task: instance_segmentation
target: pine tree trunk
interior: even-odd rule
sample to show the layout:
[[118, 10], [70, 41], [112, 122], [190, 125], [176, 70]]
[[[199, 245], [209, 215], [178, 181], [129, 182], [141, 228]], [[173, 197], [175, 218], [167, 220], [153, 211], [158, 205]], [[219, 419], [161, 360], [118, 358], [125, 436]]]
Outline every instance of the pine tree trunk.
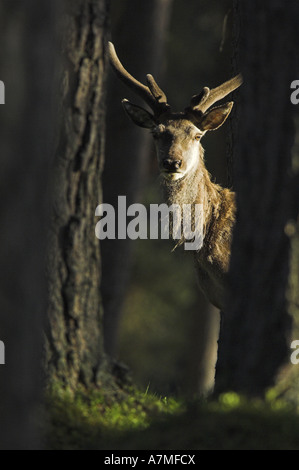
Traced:
[[266, 388], [272, 384], [281, 365], [288, 360], [290, 323], [286, 296], [289, 276], [290, 241], [285, 227], [294, 216], [294, 207], [298, 207], [298, 192], [292, 167], [292, 148], [294, 141], [294, 116], [297, 108], [290, 103], [290, 84], [298, 75], [298, 29], [299, 3], [291, 0], [287, 5], [281, 0], [259, 2], [255, 0], [250, 2], [238, 1], [241, 28], [240, 49], [240, 68], [244, 76], [244, 84], [241, 91], [239, 138], [235, 164], [235, 188], [237, 192], [238, 214], [232, 249], [231, 270], [231, 297], [229, 313], [225, 316], [221, 330], [216, 382], [218, 391], [235, 390], [254, 395], [262, 394]]
[[53, 182], [54, 200], [49, 259], [50, 306], [49, 311], [49, 323], [47, 331], [47, 354], [48, 370], [50, 381], [58, 381], [75, 388], [79, 382], [86, 385], [99, 384], [104, 357], [103, 347], [102, 304], [100, 291], [101, 271], [101, 260], [99, 242], [95, 235], [95, 209], [101, 201], [101, 174], [104, 160], [105, 110], [105, 81], [107, 62], [105, 50], [107, 30], [108, 0], [66, 0], [66, 6], [63, 43], [65, 60], [63, 79], [62, 118]]

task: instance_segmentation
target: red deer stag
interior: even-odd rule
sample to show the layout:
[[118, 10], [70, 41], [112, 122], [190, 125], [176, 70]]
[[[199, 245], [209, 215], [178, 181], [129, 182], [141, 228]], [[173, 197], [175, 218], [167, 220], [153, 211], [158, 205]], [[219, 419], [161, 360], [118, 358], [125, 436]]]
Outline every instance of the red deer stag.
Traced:
[[227, 272], [229, 267], [232, 233], [236, 213], [235, 193], [212, 182], [204, 162], [204, 150], [201, 144], [201, 139], [207, 131], [218, 129], [226, 120], [233, 106], [233, 101], [211, 108], [211, 106], [239, 87], [243, 81], [240, 74], [214, 89], [204, 87], [200, 94], [193, 96], [189, 106], [182, 112], [172, 112], [164, 92], [159, 88], [152, 75], [147, 75], [147, 87], [138, 81], [126, 71], [117, 56], [113, 44], [109, 42], [109, 52], [111, 64], [118, 77], [147, 103], [154, 113], [151, 113], [125, 99], [122, 102], [124, 109], [133, 122], [139, 126], [150, 129], [155, 142], [159, 167], [162, 178], [162, 183], [167, 204], [190, 205], [201, 204], [203, 209], [203, 244], [200, 250], [195, 252], [196, 268], [200, 288], [212, 303], [221, 310], [225, 309], [225, 305], [227, 289]]

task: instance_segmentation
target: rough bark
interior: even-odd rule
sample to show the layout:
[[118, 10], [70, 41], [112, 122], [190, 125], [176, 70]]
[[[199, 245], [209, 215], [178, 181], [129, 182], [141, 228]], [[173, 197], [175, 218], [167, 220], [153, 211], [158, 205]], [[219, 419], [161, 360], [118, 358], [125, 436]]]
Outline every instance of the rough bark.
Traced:
[[53, 135], [53, 75], [55, 47], [55, 26], [58, 15], [57, 2], [27, 0], [26, 3], [14, 0], [0, 2], [0, 29], [1, 47], [0, 58], [1, 80], [5, 82], [6, 102], [0, 109], [1, 194], [0, 203], [1, 224], [0, 241], [0, 339], [5, 343], [6, 363], [0, 366], [0, 449], [38, 449], [40, 445], [40, 435], [36, 427], [42, 392], [42, 366], [41, 362], [46, 306], [46, 283], [45, 268], [47, 221], [49, 213], [48, 187]]
[[252, 395], [262, 394], [266, 388], [272, 384], [281, 365], [287, 360], [289, 352], [288, 336], [290, 325], [286, 295], [289, 273], [290, 242], [285, 230], [288, 223], [294, 216], [294, 207], [298, 207], [298, 193], [292, 168], [292, 148], [294, 140], [294, 115], [297, 108], [290, 103], [290, 85], [296, 76], [296, 55], [298, 51], [298, 29], [299, 3], [291, 0], [287, 5], [281, 0], [268, 0], [262, 3], [239, 1], [238, 5], [241, 24], [240, 53], [240, 67], [244, 76], [244, 84], [240, 93], [241, 97], [239, 140], [237, 148], [235, 166], [235, 188], [237, 192], [238, 215], [232, 250], [231, 269], [231, 294], [230, 307], [222, 325], [216, 383], [218, 391], [232, 389]]
[[[238, 130], [240, 118], [240, 107], [238, 105], [240, 89], [238, 89], [232, 93], [232, 100], [236, 102], [228, 119], [229, 129], [227, 144], [227, 186], [234, 189], [234, 162], [236, 162], [238, 157], [236, 153], [237, 149]], [[239, 10], [239, 2], [236, 0], [232, 0], [232, 7], [229, 15], [231, 22], [232, 38], [231, 42], [232, 46], [231, 62], [232, 72], [232, 77], [240, 73], [240, 37], [242, 29], [241, 22], [241, 16]]]
[[[121, 99], [125, 97], [132, 97], [132, 101], [145, 105], [134, 95], [111, 73], [109, 77], [109, 82], [107, 120], [107, 140], [106, 159], [103, 182], [104, 203], [109, 203], [117, 208], [117, 197], [124, 194], [127, 198], [127, 205], [141, 201], [149, 163], [149, 134], [131, 124], [124, 114], [121, 104]], [[119, 56], [128, 70], [143, 83], [147, 73], [152, 73], [160, 83], [163, 72], [163, 52], [172, 0], [132, 0], [126, 1], [122, 0], [115, 3], [112, 13], [112, 40], [115, 44]], [[106, 240], [102, 241], [103, 271], [102, 289], [104, 310], [105, 349], [109, 354], [116, 355], [117, 347], [118, 330], [124, 299], [129, 281], [133, 247], [130, 239], [123, 240]]]
[[105, 46], [106, 42], [108, 0], [67, 0], [66, 5], [63, 42], [64, 52], [62, 95], [62, 119], [53, 180], [53, 190], [54, 194], [49, 259], [49, 276], [50, 294], [49, 323], [47, 331], [47, 361], [50, 381], [59, 381], [74, 387], [80, 382], [86, 385], [99, 383], [101, 368], [104, 359], [103, 352], [102, 308], [100, 291], [101, 261], [99, 242], [95, 236], [95, 209], [101, 201], [101, 175], [104, 157], [104, 109], [106, 62]]

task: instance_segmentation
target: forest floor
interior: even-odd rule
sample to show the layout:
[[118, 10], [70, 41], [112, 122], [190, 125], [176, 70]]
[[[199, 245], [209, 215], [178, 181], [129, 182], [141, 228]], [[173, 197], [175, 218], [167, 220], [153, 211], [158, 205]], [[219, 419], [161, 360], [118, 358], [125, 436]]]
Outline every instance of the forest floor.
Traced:
[[236, 450], [240, 449], [265, 450], [299, 450], [299, 414], [294, 407], [277, 397], [275, 393], [270, 391], [264, 400], [253, 400], [249, 401], [234, 393], [223, 394], [218, 399], [186, 401], [153, 395], [147, 391], [143, 393], [130, 386], [119, 395], [112, 390], [104, 393], [97, 391], [87, 393], [83, 389], [74, 393], [58, 388], [52, 392], [49, 400], [46, 441], [48, 449], [55, 450], [174, 450]]

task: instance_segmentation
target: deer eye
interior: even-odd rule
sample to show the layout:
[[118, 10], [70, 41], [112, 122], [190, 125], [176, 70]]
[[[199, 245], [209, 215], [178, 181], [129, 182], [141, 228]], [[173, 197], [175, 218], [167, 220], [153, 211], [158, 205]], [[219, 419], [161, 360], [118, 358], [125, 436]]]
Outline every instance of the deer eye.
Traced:
[[195, 140], [199, 141], [201, 138], [201, 134], [196, 134], [195, 139]]

